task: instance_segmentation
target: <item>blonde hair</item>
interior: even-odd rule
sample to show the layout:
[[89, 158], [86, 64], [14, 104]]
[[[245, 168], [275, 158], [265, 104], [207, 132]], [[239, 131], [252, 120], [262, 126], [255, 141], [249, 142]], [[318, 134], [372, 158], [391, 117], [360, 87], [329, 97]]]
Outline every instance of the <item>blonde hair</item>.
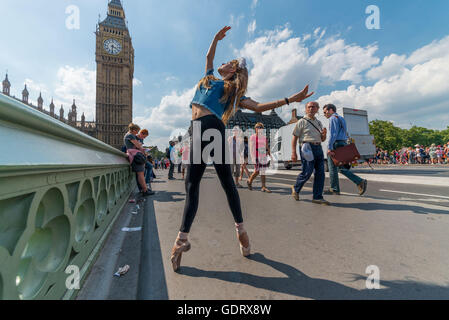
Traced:
[[140, 129], [141, 128], [137, 125], [133, 123], [130, 123], [128, 126], [128, 128], [129, 132], [134, 131], [139, 131]]
[[[230, 80], [224, 80], [224, 91], [223, 95], [220, 100], [220, 103], [226, 104], [224, 113], [222, 117], [222, 121], [226, 124], [233, 115], [234, 113], [234, 102], [237, 107], [241, 99], [246, 92], [248, 83], [248, 71], [246, 67], [239, 67], [239, 60], [232, 60], [231, 63], [237, 69], [233, 76]], [[220, 80], [212, 75], [207, 75], [198, 82], [198, 88], [202, 86], [207, 89], [211, 89], [210, 81], [215, 81]]]

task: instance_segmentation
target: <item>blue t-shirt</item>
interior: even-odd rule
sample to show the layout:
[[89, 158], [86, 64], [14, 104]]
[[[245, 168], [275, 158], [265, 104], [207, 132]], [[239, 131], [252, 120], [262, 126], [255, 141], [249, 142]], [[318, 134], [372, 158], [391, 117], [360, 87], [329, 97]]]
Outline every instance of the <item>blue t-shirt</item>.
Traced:
[[[211, 89], [204, 88], [203, 86], [198, 87], [195, 93], [195, 95], [190, 105], [191, 108], [193, 104], [197, 104], [202, 106], [206, 108], [210, 111], [216, 116], [221, 119], [224, 113], [225, 109], [229, 102], [223, 105], [220, 101], [223, 95], [224, 91], [224, 80], [210, 80], [209, 85], [210, 83]], [[214, 69], [209, 69], [206, 73], [206, 75], [213, 75]], [[240, 101], [250, 98], [243, 96]]]

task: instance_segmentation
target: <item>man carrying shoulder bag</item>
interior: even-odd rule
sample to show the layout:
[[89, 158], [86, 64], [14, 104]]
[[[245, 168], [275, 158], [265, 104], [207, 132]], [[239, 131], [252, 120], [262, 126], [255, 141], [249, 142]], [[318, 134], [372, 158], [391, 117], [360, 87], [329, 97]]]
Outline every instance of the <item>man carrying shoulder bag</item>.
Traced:
[[322, 124], [315, 116], [319, 110], [319, 104], [316, 102], [309, 102], [305, 108], [305, 116], [298, 121], [293, 132], [292, 147], [292, 161], [297, 163], [298, 157], [296, 150], [298, 140], [301, 144], [300, 152], [302, 167], [302, 172], [298, 175], [296, 183], [292, 188], [292, 195], [296, 201], [299, 201], [299, 194], [305, 184], [314, 172], [313, 191], [313, 198], [312, 203], [330, 205], [330, 203], [323, 198], [323, 192], [325, 179], [324, 164], [324, 156], [321, 144], [326, 140], [327, 130], [323, 128]]
[[358, 186], [359, 195], [363, 195], [366, 191], [367, 185], [367, 180], [362, 179], [353, 173], [347, 168], [343, 166], [337, 167], [332, 159], [335, 154], [336, 149], [346, 146], [348, 138], [346, 122], [343, 117], [339, 116], [336, 112], [336, 107], [332, 104], [328, 104], [323, 107], [324, 114], [329, 120], [329, 128], [330, 136], [328, 144], [328, 163], [331, 187], [328, 191], [329, 193], [339, 195], [340, 191], [338, 173], [342, 174]]

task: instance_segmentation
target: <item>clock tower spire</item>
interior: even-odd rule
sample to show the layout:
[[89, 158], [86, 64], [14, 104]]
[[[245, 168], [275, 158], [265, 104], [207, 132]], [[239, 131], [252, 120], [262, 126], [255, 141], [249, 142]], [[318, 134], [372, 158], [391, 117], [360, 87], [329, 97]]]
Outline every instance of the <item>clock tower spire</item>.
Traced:
[[117, 148], [121, 147], [123, 143], [123, 137], [127, 130], [128, 124], [132, 122], [134, 59], [134, 50], [125, 17], [125, 12], [120, 0], [111, 0], [108, 4], [108, 8], [107, 17], [101, 22], [98, 25], [96, 33], [96, 53], [97, 73], [96, 96], [96, 122], [97, 138]]

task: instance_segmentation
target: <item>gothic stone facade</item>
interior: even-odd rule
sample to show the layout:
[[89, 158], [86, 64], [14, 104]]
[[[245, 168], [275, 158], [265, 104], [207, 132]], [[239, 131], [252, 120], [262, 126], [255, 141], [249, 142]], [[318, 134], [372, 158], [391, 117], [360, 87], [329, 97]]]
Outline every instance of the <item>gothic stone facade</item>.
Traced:
[[[22, 100], [18, 100], [38, 110], [112, 146], [120, 149], [123, 144], [123, 137], [127, 130], [128, 124], [132, 122], [133, 96], [134, 50], [125, 18], [125, 13], [120, 0], [111, 0], [108, 4], [108, 10], [107, 17], [96, 26], [96, 54], [97, 72], [96, 95], [96, 122], [87, 122], [83, 113], [79, 122], [77, 118], [77, 108], [74, 100], [66, 119], [63, 105], [59, 110], [59, 114], [55, 113], [55, 106], [52, 100], [48, 111], [43, 106], [43, 99], [40, 93], [36, 106], [29, 102], [29, 92], [26, 86], [22, 92]], [[2, 93], [9, 96], [11, 85], [7, 74], [5, 79], [2, 83], [3, 87]]]
[[108, 6], [108, 14], [106, 19], [98, 25], [96, 33], [96, 52], [97, 74], [96, 101], [96, 122], [97, 138], [119, 149], [123, 144], [123, 137], [127, 130], [127, 126], [132, 122], [133, 114], [132, 102], [133, 98], [134, 51], [131, 38], [128, 29], [125, 18], [125, 14], [122, 6], [120, 0], [112, 0]]
[[[81, 121], [78, 121], [77, 116], [77, 108], [75, 100], [73, 100], [73, 103], [67, 115], [67, 118], [65, 118], [65, 112], [62, 104], [61, 107], [57, 113], [55, 111], [55, 105], [52, 98], [52, 100], [47, 111], [44, 107], [44, 101], [42, 97], [41, 92], [37, 100], [37, 106], [30, 102], [29, 97], [30, 94], [26, 85], [25, 86], [22, 92], [22, 98], [21, 100], [12, 95], [12, 98], [25, 104], [32, 108], [37, 110], [71, 126], [93, 137], [96, 137], [96, 123], [92, 122], [86, 121], [84, 112], [81, 117]], [[2, 85], [2, 94], [9, 96], [11, 95], [11, 85], [7, 73]]]

